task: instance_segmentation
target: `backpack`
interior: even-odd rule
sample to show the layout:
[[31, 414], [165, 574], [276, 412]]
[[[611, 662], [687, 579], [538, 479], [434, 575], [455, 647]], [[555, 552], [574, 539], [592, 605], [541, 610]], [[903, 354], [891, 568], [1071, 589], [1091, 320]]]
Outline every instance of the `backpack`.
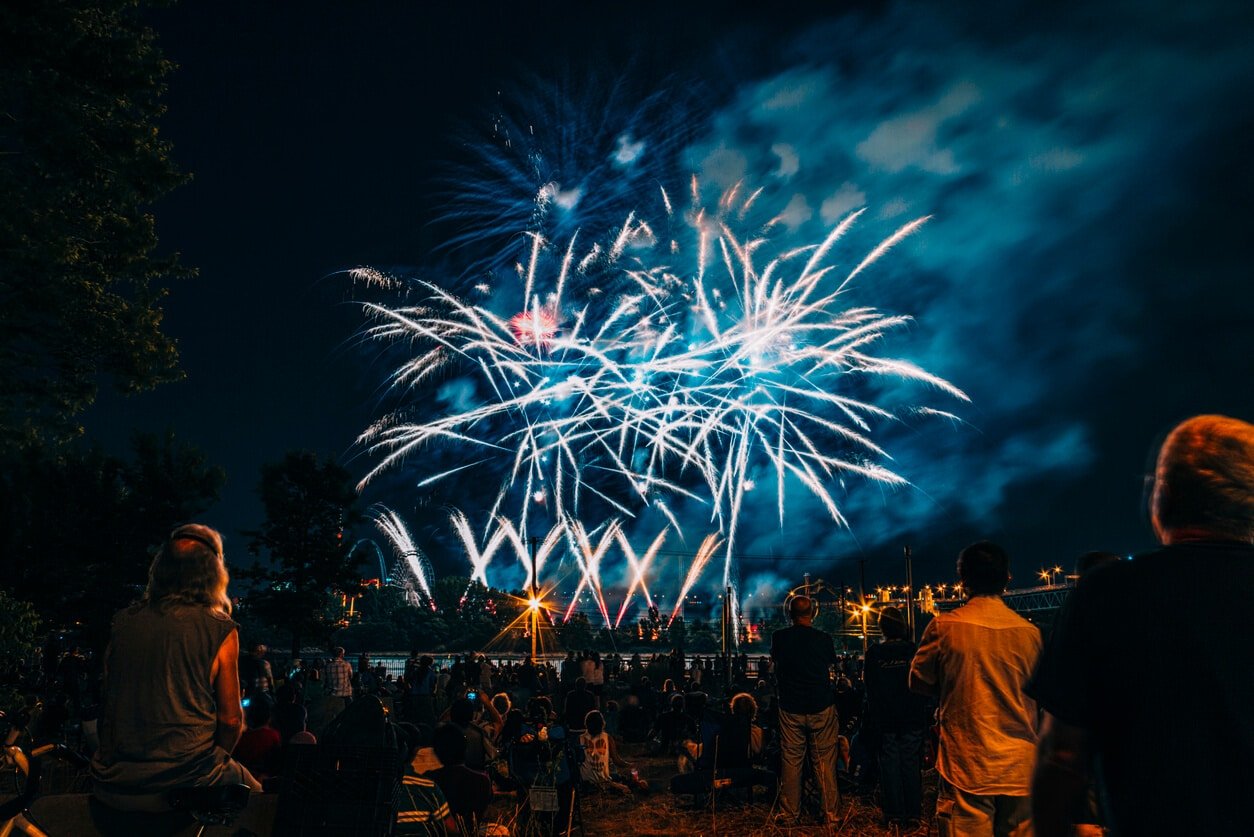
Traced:
[[400, 735], [394, 724], [389, 720], [387, 712], [378, 697], [369, 694], [354, 700], [327, 725], [319, 741], [331, 747], [380, 747], [400, 751], [402, 747]]

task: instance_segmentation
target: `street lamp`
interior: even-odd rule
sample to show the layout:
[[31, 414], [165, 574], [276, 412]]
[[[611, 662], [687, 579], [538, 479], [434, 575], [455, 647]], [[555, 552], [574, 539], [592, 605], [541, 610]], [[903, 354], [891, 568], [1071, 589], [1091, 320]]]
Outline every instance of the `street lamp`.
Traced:
[[539, 537], [533, 536], [529, 539], [531, 566], [530, 588], [528, 592], [528, 603], [530, 630], [530, 662], [534, 666], [536, 662], [537, 652], [539, 613], [541, 605], [538, 588], [537, 548], [539, 543]]

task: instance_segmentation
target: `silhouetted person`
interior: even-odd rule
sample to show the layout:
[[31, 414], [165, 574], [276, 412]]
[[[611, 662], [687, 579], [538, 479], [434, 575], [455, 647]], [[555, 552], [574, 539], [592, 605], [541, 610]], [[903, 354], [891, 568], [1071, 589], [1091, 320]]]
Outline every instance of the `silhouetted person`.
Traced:
[[802, 764], [808, 750], [816, 781], [821, 793], [824, 816], [829, 825], [836, 822], [838, 795], [835, 776], [835, 752], [839, 731], [830, 671], [837, 658], [831, 636], [812, 627], [814, 608], [812, 600], [804, 596], [796, 596], [789, 603], [789, 615], [794, 625], [773, 633], [771, 652], [778, 684], [779, 726], [781, 757], [780, 795], [781, 817], [784, 822], [795, 821], [799, 812]]
[[[1163, 549], [1100, 567], [1081, 580], [1065, 604], [1030, 688], [1046, 712], [1032, 791], [1037, 834], [1048, 836], [1070, 834], [1069, 814], [1082, 808], [1089, 776], [1098, 771], [1107, 824], [1118, 834], [1237, 834], [1249, 832], [1248, 793], [1254, 785], [1254, 651], [1246, 626], [1250, 592], [1254, 590], [1254, 424], [1211, 414], [1186, 420], [1169, 434], [1158, 455], [1151, 506], [1152, 525]], [[1163, 676], [1165, 661], [1188, 660], [1182, 676]]]
[[597, 708], [597, 699], [587, 688], [586, 680], [579, 676], [575, 681], [573, 690], [567, 695], [563, 715], [567, 728], [573, 731], [582, 731], [587, 714]]
[[243, 720], [238, 673], [239, 638], [227, 592], [229, 577], [223, 560], [221, 535], [207, 526], [192, 524], [176, 528], [152, 562], [147, 588], [137, 603], [115, 615], [105, 662], [105, 677], [99, 726], [100, 744], [90, 767], [96, 798], [110, 807], [134, 811], [168, 811], [163, 792], [176, 787], [191, 785], [247, 784], [257, 792], [262, 787], [230, 754], [241, 736]]
[[256, 643], [249, 652], [240, 656], [239, 664], [241, 688], [245, 697], [250, 696], [255, 692], [262, 690], [262, 683], [272, 685], [274, 681], [271, 664], [265, 657], [268, 651], [268, 647], [261, 643]]
[[1091, 551], [1083, 554], [1077, 559], [1075, 566], [1075, 573], [1077, 579], [1085, 576], [1093, 570], [1104, 565], [1122, 560], [1118, 554], [1102, 551]]
[[910, 666], [916, 650], [916, 644], [908, 638], [908, 627], [899, 608], [887, 607], [879, 613], [879, 622], [884, 641], [867, 649], [864, 667], [867, 706], [862, 731], [878, 739], [876, 750], [881, 791], [881, 808], [886, 821], [918, 820], [922, 815], [922, 756], [924, 732], [928, 723], [927, 701], [920, 695], [910, 691], [908, 682]]
[[427, 774], [443, 792], [450, 810], [464, 825], [464, 833], [476, 834], [476, 823], [483, 817], [492, 799], [491, 781], [486, 773], [472, 770], [464, 764], [466, 752], [466, 737], [462, 730], [454, 724], [446, 723], [436, 728], [433, 737], [433, 746], [441, 767]]

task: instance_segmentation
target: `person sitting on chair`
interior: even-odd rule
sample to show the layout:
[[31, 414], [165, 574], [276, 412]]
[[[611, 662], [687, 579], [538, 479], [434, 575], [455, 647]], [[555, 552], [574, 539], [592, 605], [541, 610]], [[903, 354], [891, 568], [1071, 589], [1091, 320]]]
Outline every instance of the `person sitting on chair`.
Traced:
[[764, 735], [763, 729], [755, 724], [757, 705], [751, 694], [742, 692], [732, 698], [728, 712], [707, 711], [707, 724], [713, 731], [710, 742], [704, 746], [695, 772], [677, 775], [671, 781], [671, 792], [679, 794], [703, 794], [724, 786], [744, 788], [761, 786], [772, 792], [778, 783], [775, 774], [755, 766], [754, 761], [762, 754]]
[[682, 694], [676, 693], [671, 696], [669, 710], [659, 715], [650, 734], [650, 738], [655, 742], [655, 752], [659, 754], [676, 755], [680, 753], [686, 742], [697, 738], [697, 725], [688, 713], [685, 704], [685, 699]]
[[262, 789], [254, 777], [229, 755], [241, 736], [243, 724], [238, 665], [239, 637], [227, 591], [229, 581], [219, 533], [206, 525], [188, 524], [175, 529], [151, 563], [147, 588], [137, 603], [116, 614], [104, 663], [104, 681], [99, 725], [100, 745], [91, 764], [94, 797], [109, 807], [129, 811], [169, 811], [164, 792], [180, 787], [243, 784], [256, 792]]

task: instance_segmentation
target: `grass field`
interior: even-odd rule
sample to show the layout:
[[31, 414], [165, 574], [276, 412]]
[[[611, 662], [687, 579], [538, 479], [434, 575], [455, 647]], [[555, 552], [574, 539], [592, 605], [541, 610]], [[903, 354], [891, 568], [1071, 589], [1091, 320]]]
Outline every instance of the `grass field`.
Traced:
[[[695, 808], [691, 797], [672, 795], [668, 789], [669, 780], [677, 772], [674, 758], [646, 757], [628, 745], [623, 754], [640, 772], [640, 777], [650, 783], [651, 791], [626, 797], [611, 793], [585, 794], [581, 807], [584, 832], [589, 837], [675, 837], [679, 835], [745, 837], [808, 837], [812, 835], [865, 835], [871, 837], [922, 836], [928, 834], [929, 821], [925, 820], [915, 829], [884, 828], [876, 800], [845, 792], [841, 797], [840, 822], [831, 830], [809, 818], [793, 828], [780, 828], [772, 824], [777, 809], [776, 800], [759, 792], [752, 803], [740, 792], [724, 792], [716, 795], [711, 803]], [[510, 824], [516, 835], [528, 833], [515, 818], [513, 801], [506, 797], [498, 800], [489, 812], [489, 819]], [[924, 814], [930, 814], [935, 805], [935, 773], [930, 772], [924, 775]]]

